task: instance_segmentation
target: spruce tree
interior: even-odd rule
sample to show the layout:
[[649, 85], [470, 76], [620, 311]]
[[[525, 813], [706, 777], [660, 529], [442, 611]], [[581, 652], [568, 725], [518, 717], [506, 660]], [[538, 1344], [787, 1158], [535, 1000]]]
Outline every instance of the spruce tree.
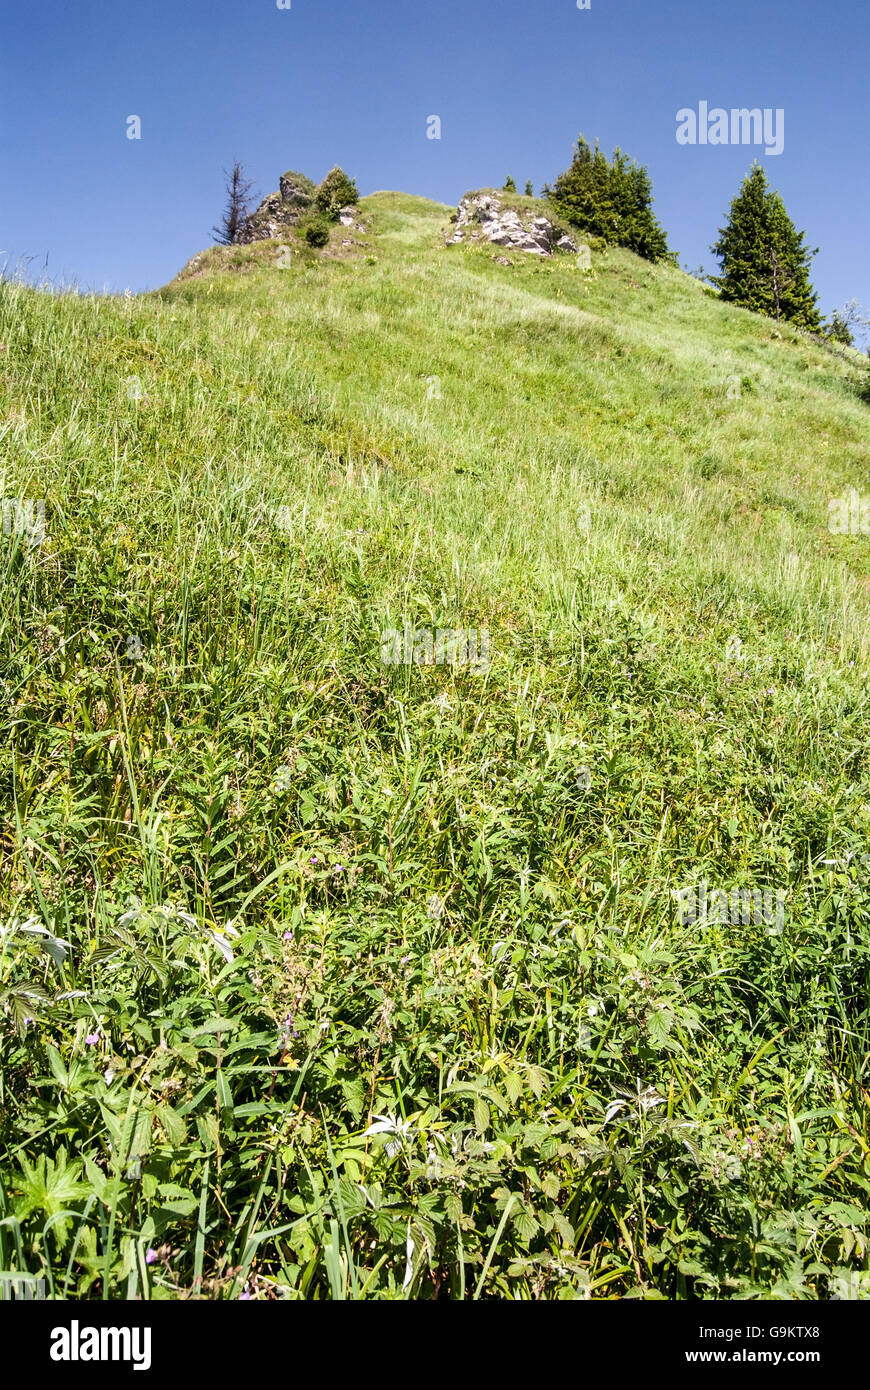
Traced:
[[516, 184], [512, 176], [509, 175], [503, 187], [503, 191], [516, 194], [517, 190]]
[[809, 275], [813, 252], [807, 247], [804, 233], [798, 231], [789, 216], [779, 194], [769, 189], [767, 178], [760, 164], [756, 163], [744, 180], [741, 190], [732, 202], [727, 226], [720, 230], [719, 239], [711, 249], [720, 261], [721, 274], [711, 280], [720, 290], [722, 298], [779, 321], [783, 320], [810, 331], [820, 331], [821, 322]]
[[611, 169], [612, 196], [618, 220], [619, 244], [626, 246], [649, 261], [660, 261], [670, 256], [666, 235], [652, 213], [652, 183], [647, 170], [630, 159], [618, 147], [614, 153]]
[[565, 218], [587, 234], [601, 237], [614, 244], [625, 246], [651, 261], [675, 259], [668, 247], [666, 235], [652, 212], [652, 185], [648, 172], [617, 148], [611, 163], [601, 151], [597, 142], [593, 151], [582, 134], [578, 140], [571, 167], [544, 191]]
[[248, 218], [251, 192], [253, 181], [247, 178], [244, 167], [236, 160], [231, 171], [225, 171], [227, 201], [221, 223], [212, 229], [215, 241], [226, 246], [237, 244]]
[[534, 190], [532, 180], [527, 180], [525, 188], [525, 196], [532, 197], [534, 196]]

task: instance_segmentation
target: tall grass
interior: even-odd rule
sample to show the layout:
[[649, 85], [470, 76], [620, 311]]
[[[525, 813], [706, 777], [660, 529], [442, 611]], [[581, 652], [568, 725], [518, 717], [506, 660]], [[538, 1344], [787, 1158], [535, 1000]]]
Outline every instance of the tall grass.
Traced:
[[[284, 270], [275, 244], [208, 252], [161, 293], [136, 299], [51, 295], [0, 282], [1, 496], [46, 499], [47, 538], [2, 537], [2, 943], [0, 947], [0, 1268], [47, 1278], [53, 1297], [132, 1298], [826, 1298], [866, 1291], [868, 880], [867, 540], [827, 532], [827, 501], [868, 476], [868, 415], [854, 361], [718, 301], [688, 276], [610, 250], [585, 275], [569, 259], [496, 261], [491, 248], [443, 246], [447, 208], [382, 193], [363, 202], [367, 231], [318, 253], [298, 244]], [[380, 633], [403, 626], [488, 630], [491, 668], [383, 665]], [[786, 925], [679, 922], [672, 891], [697, 883], [786, 890]]]

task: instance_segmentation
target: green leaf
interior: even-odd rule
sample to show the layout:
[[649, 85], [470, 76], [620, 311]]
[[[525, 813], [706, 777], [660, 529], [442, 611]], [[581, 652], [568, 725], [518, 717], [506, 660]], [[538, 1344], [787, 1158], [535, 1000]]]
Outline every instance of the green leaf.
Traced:
[[230, 1117], [232, 1117], [234, 1108], [233, 1103], [233, 1098], [229, 1083], [222, 1069], [218, 1069], [216, 1076], [218, 1103], [221, 1109], [229, 1112]]
[[53, 1045], [49, 1044], [47, 1048], [47, 1055], [50, 1069], [62, 1088], [66, 1089], [69, 1083], [69, 1074], [59, 1054]]
[[185, 1121], [181, 1115], [169, 1105], [164, 1103], [156, 1108], [155, 1115], [163, 1130], [169, 1144], [174, 1147], [179, 1147], [184, 1144], [187, 1133], [187, 1127]]
[[203, 1024], [185, 1030], [185, 1036], [191, 1039], [204, 1035], [208, 1035], [230, 1033], [238, 1029], [241, 1025], [239, 1020], [218, 1017], [214, 1018]]

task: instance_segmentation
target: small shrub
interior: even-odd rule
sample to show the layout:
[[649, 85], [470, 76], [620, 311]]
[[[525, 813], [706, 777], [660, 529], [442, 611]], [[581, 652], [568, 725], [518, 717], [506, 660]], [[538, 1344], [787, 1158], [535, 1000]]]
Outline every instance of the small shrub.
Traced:
[[330, 239], [330, 223], [325, 217], [320, 216], [312, 219], [304, 228], [303, 234], [307, 243], [313, 247], [324, 247]]
[[359, 196], [356, 183], [347, 176], [342, 169], [336, 166], [326, 176], [316, 190], [315, 203], [322, 213], [332, 221], [337, 220], [340, 210], [347, 205], [356, 205]]

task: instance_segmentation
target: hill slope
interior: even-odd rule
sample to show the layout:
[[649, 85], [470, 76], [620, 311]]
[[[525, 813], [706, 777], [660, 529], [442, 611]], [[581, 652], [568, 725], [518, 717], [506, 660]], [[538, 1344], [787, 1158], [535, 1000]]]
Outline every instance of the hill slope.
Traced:
[[[866, 538], [828, 532], [828, 500], [866, 483], [870, 438], [858, 362], [721, 302], [684, 274], [611, 249], [592, 267], [444, 243], [449, 209], [392, 192], [362, 200], [363, 231], [339, 229], [326, 251], [272, 243], [203, 253], [164, 291], [133, 300], [51, 296], [0, 284], [3, 497], [47, 500], [44, 543], [7, 533], [2, 607], [3, 955], [3, 1188], [24, 1252], [0, 1229], [0, 1256], [96, 1296], [205, 1296], [370, 1297], [503, 1295], [827, 1298], [863, 1278], [869, 1162], [867, 1121], [868, 553]], [[682, 922], [673, 892], [699, 886], [781, 895], [783, 918]], [[406, 624], [422, 657], [440, 629], [476, 634], [478, 665], [384, 662]], [[78, 1212], [45, 1242], [41, 1228], [60, 1205]], [[26, 918], [68, 943], [44, 953]]]

